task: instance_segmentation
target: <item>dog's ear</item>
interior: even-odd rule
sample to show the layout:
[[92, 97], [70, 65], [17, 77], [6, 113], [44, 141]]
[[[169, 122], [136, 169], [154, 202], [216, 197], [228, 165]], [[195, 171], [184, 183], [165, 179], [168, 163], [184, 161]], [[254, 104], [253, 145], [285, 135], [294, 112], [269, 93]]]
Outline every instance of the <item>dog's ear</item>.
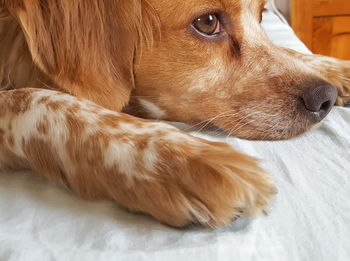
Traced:
[[149, 28], [149, 22], [144, 16], [150, 16], [149, 5], [143, 0], [98, 1], [94, 0], [2, 0], [3, 5], [17, 18], [24, 32], [34, 62], [64, 90], [76, 96], [87, 98], [110, 109], [119, 110], [128, 102], [129, 96], [134, 83], [133, 66], [135, 51], [140, 42], [140, 38], [148, 39], [143, 28]]

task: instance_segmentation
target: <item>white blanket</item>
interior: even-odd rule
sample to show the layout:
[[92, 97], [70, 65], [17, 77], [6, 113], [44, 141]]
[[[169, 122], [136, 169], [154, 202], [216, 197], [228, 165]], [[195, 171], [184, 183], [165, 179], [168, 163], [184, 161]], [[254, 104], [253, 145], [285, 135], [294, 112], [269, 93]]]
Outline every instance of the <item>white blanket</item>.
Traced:
[[[173, 229], [165, 226], [146, 216], [131, 214], [119, 209], [112, 202], [88, 202], [80, 199], [64, 189], [41, 179], [29, 172], [0, 173], [0, 260], [68, 260], [136, 260], [169, 261], [173, 260], [190, 261], [261, 260], [278, 261], [289, 260], [342, 261], [350, 261], [350, 108], [335, 108], [324, 122], [322, 127], [294, 140], [271, 142], [254, 142], [221, 136], [216, 133], [193, 133], [209, 139], [226, 141], [241, 151], [264, 160], [262, 165], [276, 178], [279, 192], [268, 211], [270, 215], [238, 220], [228, 227], [211, 231], [203, 228]], [[264, 24], [272, 40], [276, 43], [302, 51], [308, 52], [306, 48], [299, 42], [289, 27], [281, 23], [276, 16], [269, 12], [264, 15]]]

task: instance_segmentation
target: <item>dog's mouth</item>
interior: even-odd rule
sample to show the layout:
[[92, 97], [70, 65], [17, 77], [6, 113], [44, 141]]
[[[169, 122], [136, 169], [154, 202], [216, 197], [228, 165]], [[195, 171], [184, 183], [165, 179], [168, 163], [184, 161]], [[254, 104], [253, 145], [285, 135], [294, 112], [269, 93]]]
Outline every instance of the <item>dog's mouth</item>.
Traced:
[[266, 114], [262, 112], [257, 112], [254, 117], [252, 113], [251, 115], [244, 118], [233, 121], [230, 124], [226, 122], [224, 123], [215, 123], [215, 125], [226, 132], [227, 137], [236, 137], [249, 140], [283, 140], [293, 138], [301, 135], [310, 130], [316, 123], [311, 122], [302, 117], [296, 116], [291, 119], [287, 121], [285, 119], [282, 121], [283, 116]]
[[125, 112], [132, 114], [139, 117], [182, 122], [192, 125], [200, 126], [201, 130], [213, 125], [223, 130], [230, 136], [252, 140], [280, 140], [293, 138], [301, 135], [308, 131], [321, 122], [328, 114], [335, 103], [338, 94], [336, 89], [332, 86], [325, 82], [318, 80], [308, 84], [306, 90], [293, 84], [292, 91], [279, 93], [274, 91], [272, 96], [264, 97], [259, 94], [246, 93], [225, 99], [219, 102], [213, 98], [213, 100], [208, 99], [201, 104], [202, 98], [192, 99], [190, 106], [185, 108], [179, 104], [183, 104], [180, 97], [168, 98], [153, 98], [151, 103], [147, 98], [132, 98]]
[[280, 140], [293, 138], [301, 135], [318, 125], [329, 113], [335, 103], [337, 96], [337, 90], [332, 86], [326, 84], [310, 88], [301, 96], [285, 100], [281, 99], [267, 99], [262, 103], [255, 101], [246, 101], [246, 103], [235, 107], [230, 115], [218, 115], [209, 121], [225, 131], [230, 136], [253, 140]]
[[301, 135], [318, 125], [331, 109], [334, 101], [328, 101], [321, 105], [319, 112], [311, 111], [305, 108], [304, 102], [300, 99], [296, 99], [292, 102], [286, 103], [285, 100], [272, 100], [265, 100], [263, 105], [254, 101], [239, 105], [231, 110], [225, 111], [218, 113], [213, 117], [206, 119], [183, 119], [180, 114], [176, 118], [168, 116], [166, 112], [153, 104], [144, 102], [140, 103], [132, 102], [133, 106], [128, 107], [125, 112], [141, 117], [154, 119], [174, 121], [181, 121], [192, 126], [189, 130], [200, 131], [224, 131], [227, 137], [236, 137], [251, 140], [283, 140], [293, 138]]

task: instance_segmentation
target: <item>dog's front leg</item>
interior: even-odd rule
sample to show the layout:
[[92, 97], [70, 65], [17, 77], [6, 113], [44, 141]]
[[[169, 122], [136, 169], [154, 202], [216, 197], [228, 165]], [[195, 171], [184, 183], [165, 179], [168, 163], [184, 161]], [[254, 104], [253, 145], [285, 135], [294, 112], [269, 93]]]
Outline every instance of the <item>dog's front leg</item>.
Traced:
[[315, 72], [319, 74], [320, 77], [331, 84], [338, 89], [338, 96], [336, 104], [342, 106], [350, 102], [350, 61], [347, 61], [325, 56], [319, 55], [310, 55], [299, 53], [293, 50], [286, 48], [281, 48], [297, 59], [301, 60], [309, 66], [314, 69]]
[[235, 151], [227, 144], [210, 142], [190, 136], [169, 125], [157, 122], [152, 122], [104, 109], [89, 101], [78, 99], [72, 96], [48, 90], [29, 89], [0, 92], [0, 160], [1, 168], [30, 168], [50, 179], [66, 185], [83, 197], [90, 199], [108, 198], [133, 211], [149, 213], [161, 221], [174, 226], [182, 226], [192, 222], [196, 222], [211, 227], [224, 225], [240, 215], [248, 215], [262, 211], [275, 192], [270, 177], [259, 168], [256, 161]]

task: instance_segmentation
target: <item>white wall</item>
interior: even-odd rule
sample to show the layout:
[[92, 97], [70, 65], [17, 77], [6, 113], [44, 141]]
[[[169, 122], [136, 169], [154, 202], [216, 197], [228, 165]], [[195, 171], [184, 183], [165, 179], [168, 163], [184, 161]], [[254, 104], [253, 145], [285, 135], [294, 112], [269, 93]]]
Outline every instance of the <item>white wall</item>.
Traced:
[[[291, 7], [291, 1], [293, 0], [274, 0], [277, 7], [286, 18], [290, 23]], [[310, 0], [306, 0], [308, 1]]]

